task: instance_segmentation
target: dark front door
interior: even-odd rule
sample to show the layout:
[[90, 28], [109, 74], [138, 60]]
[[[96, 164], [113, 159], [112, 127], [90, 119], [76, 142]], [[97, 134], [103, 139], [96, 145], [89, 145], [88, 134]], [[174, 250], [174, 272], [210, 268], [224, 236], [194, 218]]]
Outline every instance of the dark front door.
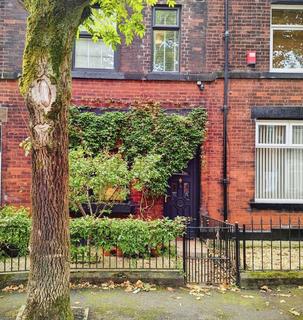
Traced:
[[169, 187], [167, 195], [165, 198], [165, 216], [173, 219], [178, 216], [184, 216], [190, 218], [190, 226], [194, 227], [199, 226], [199, 208], [200, 186], [200, 165], [199, 156], [197, 156], [189, 162], [188, 167], [184, 170], [172, 176], [169, 181]]

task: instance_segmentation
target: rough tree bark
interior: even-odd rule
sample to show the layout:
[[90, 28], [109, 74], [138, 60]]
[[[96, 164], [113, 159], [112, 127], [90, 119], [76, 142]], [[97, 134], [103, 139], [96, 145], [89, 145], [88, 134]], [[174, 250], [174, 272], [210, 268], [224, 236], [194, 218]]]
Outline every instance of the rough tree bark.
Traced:
[[69, 288], [69, 270], [70, 250], [68, 220], [68, 152], [67, 113], [71, 95], [71, 55], [73, 43], [78, 27], [82, 20], [88, 2], [81, 0], [25, 0], [24, 4], [29, 14], [27, 25], [26, 47], [24, 52], [22, 77], [20, 83], [20, 90], [24, 97], [30, 116], [30, 130], [32, 149], [32, 228], [30, 247], [30, 273], [28, 285], [28, 294], [26, 307], [21, 319], [28, 320], [62, 320], [73, 319], [70, 305]]

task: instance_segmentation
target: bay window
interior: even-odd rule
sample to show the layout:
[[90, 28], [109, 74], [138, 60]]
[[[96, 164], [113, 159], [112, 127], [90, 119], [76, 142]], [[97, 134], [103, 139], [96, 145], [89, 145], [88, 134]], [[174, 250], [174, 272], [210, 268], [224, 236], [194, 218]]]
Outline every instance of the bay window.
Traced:
[[270, 203], [303, 203], [303, 121], [257, 121], [256, 126], [256, 157], [255, 202]]

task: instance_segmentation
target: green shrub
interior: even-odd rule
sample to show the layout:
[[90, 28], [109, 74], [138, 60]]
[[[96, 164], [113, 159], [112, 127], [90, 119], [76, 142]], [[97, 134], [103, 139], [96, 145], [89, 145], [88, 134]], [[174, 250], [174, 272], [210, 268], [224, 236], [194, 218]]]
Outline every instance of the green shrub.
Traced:
[[[78, 149], [70, 151], [69, 156], [70, 179], [69, 180], [70, 202], [70, 208], [73, 210], [80, 210], [84, 216], [88, 214], [85, 210], [83, 205], [86, 205], [89, 209], [89, 215], [101, 216], [103, 213], [111, 211], [111, 204], [116, 201], [123, 201], [127, 198], [130, 180], [130, 176], [127, 164], [120, 154], [111, 155], [106, 152], [101, 153], [94, 157], [88, 150], [79, 147]], [[94, 203], [98, 203], [99, 206], [93, 207]], [[104, 204], [101, 209], [100, 205]]]
[[149, 240], [149, 232], [148, 223], [142, 220], [134, 219], [126, 219], [124, 220], [113, 220], [112, 225], [112, 233], [113, 241], [116, 245], [125, 255], [130, 256], [134, 256], [143, 255], [147, 253], [148, 244]]
[[[71, 248], [71, 253], [73, 261], [77, 258], [81, 260], [88, 259], [91, 248], [96, 253], [98, 248], [108, 252], [113, 248], [118, 248], [122, 251], [124, 255], [131, 257], [137, 257], [150, 255], [152, 249], [157, 249], [160, 247], [162, 252], [169, 246], [169, 242], [177, 238], [182, 236], [185, 230], [185, 218], [176, 218], [175, 220], [163, 219], [148, 221], [130, 218], [124, 219], [95, 218], [91, 216], [75, 219], [71, 219], [70, 224]], [[31, 228], [31, 220], [28, 214], [28, 209], [22, 208], [6, 207], [0, 210], [0, 256], [11, 256], [15, 252], [19, 256], [27, 255]], [[12, 254], [9, 250], [15, 250]]]
[[164, 249], [169, 246], [169, 242], [177, 238], [182, 236], [185, 230], [185, 218], [180, 217], [174, 220], [164, 219], [149, 221], [145, 221], [137, 219], [110, 219], [108, 218], [98, 219], [91, 217], [86, 217], [82, 218], [71, 220], [71, 232], [72, 254], [73, 260], [78, 255], [87, 256], [90, 246], [102, 247], [104, 251], [109, 251], [113, 248], [118, 248], [127, 256], [136, 257], [150, 255], [152, 249], [157, 249], [159, 246]]
[[171, 241], [183, 235], [185, 230], [185, 226], [186, 220], [184, 217], [177, 217], [174, 221], [166, 218], [159, 220], [154, 220], [149, 222], [149, 244], [152, 248], [156, 248], [157, 244], [162, 244], [167, 245]]
[[0, 210], [0, 257], [7, 256], [23, 256], [28, 254], [28, 250], [29, 240], [31, 228], [31, 221], [28, 210], [22, 207], [18, 208], [10, 206], [6, 206]]
[[8, 205], [3, 207], [0, 210], [0, 218], [5, 217], [20, 215], [24, 217], [29, 217], [29, 209], [24, 207], [17, 207]]

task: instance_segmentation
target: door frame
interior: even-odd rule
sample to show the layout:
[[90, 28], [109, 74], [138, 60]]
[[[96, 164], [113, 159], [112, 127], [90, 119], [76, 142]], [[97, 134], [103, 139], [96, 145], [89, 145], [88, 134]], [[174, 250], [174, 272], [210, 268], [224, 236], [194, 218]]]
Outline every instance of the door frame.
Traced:
[[[201, 193], [201, 189], [202, 191], [201, 184], [201, 146], [200, 146], [197, 151], [194, 158], [188, 162], [192, 161], [194, 162], [193, 166], [192, 177], [192, 186], [193, 206], [193, 210], [196, 214], [195, 219], [196, 217], [196, 226], [199, 227], [200, 225], [200, 215]], [[168, 209], [167, 203], [165, 201], [164, 203], [164, 216], [169, 218]], [[171, 187], [170, 183], [171, 179], [174, 175], [169, 179], [169, 187]]]

